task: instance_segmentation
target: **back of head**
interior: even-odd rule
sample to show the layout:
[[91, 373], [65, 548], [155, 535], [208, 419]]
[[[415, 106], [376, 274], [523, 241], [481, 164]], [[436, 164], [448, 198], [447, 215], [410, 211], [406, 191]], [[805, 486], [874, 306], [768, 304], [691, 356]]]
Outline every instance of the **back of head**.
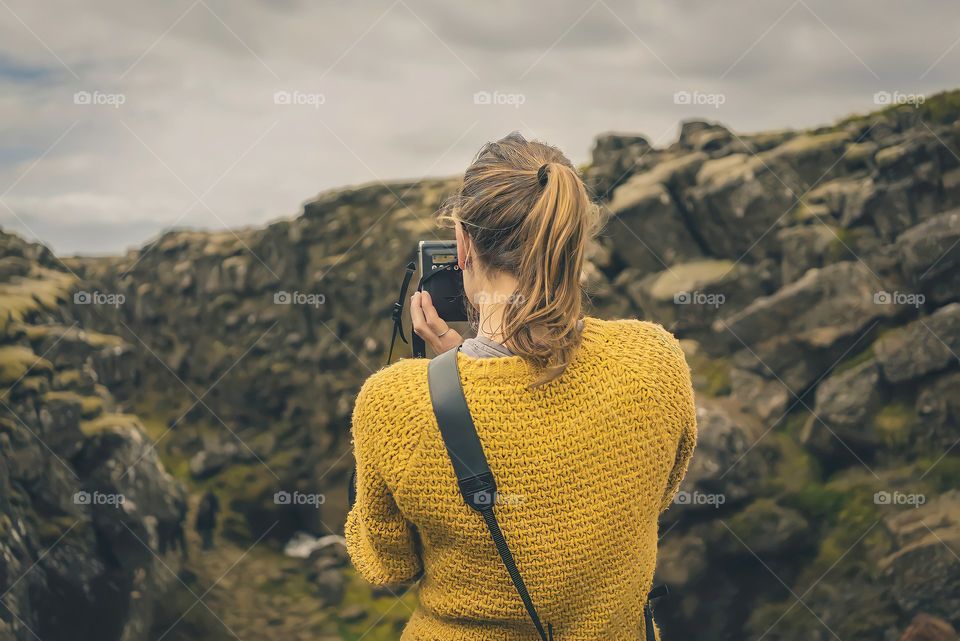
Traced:
[[526, 140], [521, 134], [515, 132], [502, 139], [485, 145], [465, 173], [462, 188], [444, 207], [440, 219], [460, 222], [475, 248], [482, 269], [511, 274], [518, 282], [517, 292], [506, 302], [502, 334], [512, 351], [544, 371], [536, 386], [557, 378], [571, 361], [580, 341], [578, 324], [583, 314], [583, 294], [581, 278], [586, 244], [597, 228], [598, 214], [575, 167], [557, 148], [540, 142]]

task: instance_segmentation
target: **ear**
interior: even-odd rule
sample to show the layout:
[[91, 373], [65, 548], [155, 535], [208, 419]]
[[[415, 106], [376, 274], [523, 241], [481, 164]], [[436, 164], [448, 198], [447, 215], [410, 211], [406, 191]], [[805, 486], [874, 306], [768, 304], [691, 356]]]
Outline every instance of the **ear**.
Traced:
[[458, 265], [461, 271], [464, 269], [465, 263], [471, 249], [469, 236], [464, 231], [461, 223], [457, 221], [455, 230], [456, 236]]

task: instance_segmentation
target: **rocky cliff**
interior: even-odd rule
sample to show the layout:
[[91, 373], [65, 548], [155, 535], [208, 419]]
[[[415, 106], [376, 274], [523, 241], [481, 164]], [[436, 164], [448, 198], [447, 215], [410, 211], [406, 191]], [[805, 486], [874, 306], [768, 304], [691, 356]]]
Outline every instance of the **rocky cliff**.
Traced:
[[[657, 607], [667, 638], [872, 639], [955, 638], [960, 612], [960, 401], [960, 93], [954, 92], [812, 130], [740, 135], [712, 122], [686, 122], [676, 143], [655, 149], [643, 137], [613, 134], [599, 137], [584, 176], [608, 215], [605, 232], [591, 248], [586, 280], [597, 316], [641, 316], [662, 323], [683, 339], [697, 387], [701, 438], [688, 478], [663, 523], [659, 575], [678, 593]], [[395, 291], [416, 240], [436, 235], [431, 215], [456, 180], [432, 180], [414, 183], [374, 184], [326, 193], [305, 204], [302, 215], [261, 228], [209, 233], [173, 230], [126, 256], [66, 261], [81, 278], [79, 299], [52, 295], [42, 309], [58, 323], [121, 338], [124, 364], [103, 365], [111, 398], [158, 423], [157, 449], [176, 477], [220, 491], [226, 498], [225, 535], [242, 544], [263, 536], [283, 542], [298, 529], [319, 534], [341, 530], [350, 460], [348, 430], [352, 400], [363, 379], [384, 363]], [[10, 341], [41, 356], [48, 344], [20, 327]], [[37, 396], [33, 403], [41, 409], [56, 400]], [[364, 612], [348, 611], [345, 619], [360, 620]]]
[[131, 346], [118, 337], [81, 326], [68, 307], [79, 281], [44, 248], [0, 231], [0, 533], [0, 640], [145, 639], [154, 622], [155, 603], [177, 579], [178, 556], [168, 554], [171, 533], [178, 523], [184, 489], [164, 470], [139, 419], [109, 392], [123, 379], [134, 376], [137, 361]]

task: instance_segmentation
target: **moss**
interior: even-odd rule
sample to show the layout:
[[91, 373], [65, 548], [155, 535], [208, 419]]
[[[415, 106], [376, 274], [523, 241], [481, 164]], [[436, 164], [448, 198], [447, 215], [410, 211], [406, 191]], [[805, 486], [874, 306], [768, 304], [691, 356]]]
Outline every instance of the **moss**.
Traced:
[[960, 116], [960, 90], [955, 90], [940, 93], [928, 98], [925, 102], [917, 107], [921, 114], [921, 116], [924, 120], [936, 123], [949, 123], [957, 120]]
[[70, 369], [57, 372], [54, 377], [54, 387], [61, 389], [68, 389], [78, 387], [85, 383], [85, 380], [82, 371], [75, 369]]
[[35, 354], [31, 348], [18, 345], [7, 345], [0, 348], [0, 385], [11, 386], [19, 380], [26, 376], [28, 372], [40, 373], [54, 371], [51, 363]]
[[710, 358], [698, 353], [690, 357], [691, 374], [696, 392], [711, 397], [727, 395], [731, 392], [731, 371], [732, 367], [728, 358]]
[[855, 239], [853, 233], [849, 229], [829, 227], [833, 232], [833, 236], [825, 251], [825, 257], [828, 262], [836, 262], [855, 257], [851, 245]]
[[912, 476], [920, 478], [929, 483], [933, 490], [937, 494], [953, 490], [960, 487], [960, 455], [920, 459], [913, 464]]
[[794, 205], [789, 215], [791, 220], [796, 224], [802, 224], [814, 220], [819, 220], [823, 217], [831, 215], [828, 207], [824, 205], [808, 203], [803, 199]]
[[836, 521], [845, 505], [846, 498], [843, 492], [829, 488], [821, 484], [811, 484], [795, 492], [789, 494], [784, 497], [783, 502], [786, 506], [796, 509], [806, 516], [812, 521], [820, 523], [831, 523]]
[[794, 441], [799, 443], [805, 426], [813, 413], [801, 406], [800, 408], [793, 411], [783, 420], [779, 431], [793, 438]]
[[910, 439], [912, 428], [916, 421], [916, 415], [912, 406], [902, 401], [895, 401], [884, 406], [873, 419], [874, 426], [883, 443], [889, 447], [895, 447], [906, 445]]
[[835, 367], [831, 374], [836, 375], [853, 369], [871, 360], [875, 357], [875, 352], [872, 344], [871, 346], [844, 360]]
[[57, 515], [38, 517], [36, 525], [36, 531], [42, 545], [47, 546], [52, 544], [59, 540], [68, 531], [73, 532], [82, 529], [83, 525], [75, 516], [67, 515]]
[[769, 435], [777, 442], [780, 457], [777, 462], [775, 476], [770, 480], [769, 489], [774, 492], [798, 493], [818, 482], [820, 477], [820, 470], [815, 458], [789, 433], [779, 431]]
[[395, 641], [399, 636], [399, 630], [406, 623], [417, 604], [416, 589], [398, 588], [393, 591], [400, 596], [399, 599], [389, 594], [384, 597], [377, 597], [368, 583], [352, 570], [346, 570], [347, 586], [341, 608], [358, 605], [366, 611], [366, 617], [353, 623], [339, 622], [340, 634], [345, 641]]

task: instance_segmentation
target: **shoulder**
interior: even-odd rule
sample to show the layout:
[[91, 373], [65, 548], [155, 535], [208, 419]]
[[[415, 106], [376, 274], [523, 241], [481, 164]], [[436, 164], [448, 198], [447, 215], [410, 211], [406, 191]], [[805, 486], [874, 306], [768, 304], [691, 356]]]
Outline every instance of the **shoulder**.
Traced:
[[643, 375], [643, 380], [663, 378], [689, 378], [689, 370], [684, 352], [678, 339], [669, 331], [658, 323], [636, 319], [625, 319], [607, 320], [591, 319], [591, 323], [600, 339], [610, 349], [606, 355], [623, 366], [626, 370]]
[[356, 457], [369, 457], [383, 473], [395, 479], [400, 477], [407, 461], [419, 441], [424, 425], [432, 410], [427, 383], [427, 359], [403, 359], [372, 374], [363, 384], [357, 396], [352, 415], [352, 433]]
[[404, 398], [411, 394], [421, 393], [426, 383], [428, 359], [407, 358], [381, 369], [369, 376], [363, 384], [358, 394], [356, 406], [367, 405], [374, 405], [381, 409], [388, 407], [397, 402], [402, 402]]
[[601, 320], [591, 318], [591, 324], [603, 340], [622, 347], [624, 351], [630, 352], [653, 353], [683, 357], [683, 351], [677, 338], [669, 331], [658, 323], [636, 319]]

